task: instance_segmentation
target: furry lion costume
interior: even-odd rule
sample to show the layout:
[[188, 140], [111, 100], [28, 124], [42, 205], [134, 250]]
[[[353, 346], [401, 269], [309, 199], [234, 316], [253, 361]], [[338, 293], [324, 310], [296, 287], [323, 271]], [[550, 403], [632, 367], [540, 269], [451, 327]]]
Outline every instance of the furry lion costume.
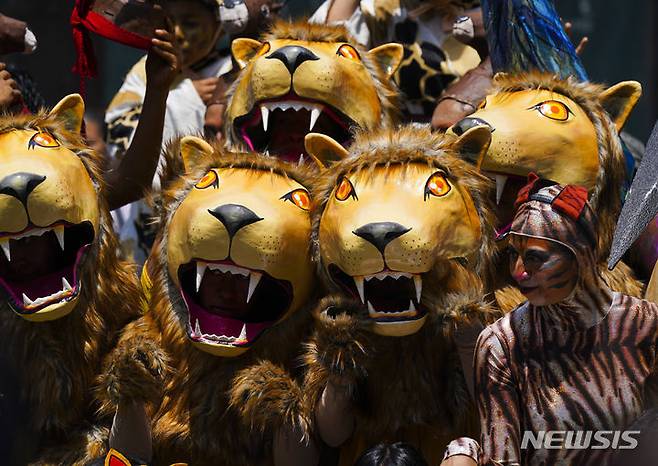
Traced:
[[264, 155], [225, 153], [197, 138], [185, 137], [180, 144], [184, 167], [168, 166], [169, 181], [164, 183], [158, 241], [147, 263], [143, 280], [148, 290], [148, 313], [125, 329], [107, 372], [106, 387], [114, 405], [137, 401], [146, 403], [152, 427], [154, 465], [171, 463], [252, 465], [271, 464], [276, 433], [285, 429], [308, 434], [310, 424], [302, 408], [302, 393], [294, 378], [302, 341], [310, 328], [310, 314], [305, 309], [314, 291], [314, 273], [310, 258], [309, 172]]
[[420, 449], [429, 463], [438, 464], [443, 448], [455, 433], [473, 428], [474, 415], [453, 334], [458, 325], [476, 319], [488, 322], [497, 314], [480, 300], [482, 285], [477, 273], [479, 260], [488, 256], [491, 246], [492, 222], [486, 200], [487, 181], [461, 158], [486, 151], [491, 137], [487, 128], [476, 128], [457, 138], [430, 132], [429, 128], [406, 126], [398, 130], [382, 129], [358, 134], [349, 151], [322, 135], [307, 135], [308, 152], [321, 159], [342, 159], [321, 174], [313, 196], [317, 198], [313, 218], [314, 253], [322, 278], [331, 291], [314, 309], [315, 331], [307, 347], [305, 386], [309, 416], [315, 416], [317, 432], [326, 443], [341, 447], [340, 465], [351, 465], [365, 449], [381, 441], [408, 441]]
[[7, 116], [0, 118], [0, 245], [3, 251], [0, 258], [0, 287], [3, 296], [0, 338], [3, 342], [0, 358], [6, 376], [0, 383], [0, 412], [2, 436], [15, 450], [2, 460], [4, 464], [25, 464], [38, 458], [41, 464], [82, 464], [101, 453], [110, 419], [98, 419], [93, 391], [104, 358], [113, 347], [122, 326], [139, 315], [139, 289], [132, 265], [117, 259], [117, 243], [103, 196], [100, 156], [85, 145], [80, 134], [84, 110], [83, 100], [77, 95], [70, 95], [59, 102], [52, 112], [26, 116]]

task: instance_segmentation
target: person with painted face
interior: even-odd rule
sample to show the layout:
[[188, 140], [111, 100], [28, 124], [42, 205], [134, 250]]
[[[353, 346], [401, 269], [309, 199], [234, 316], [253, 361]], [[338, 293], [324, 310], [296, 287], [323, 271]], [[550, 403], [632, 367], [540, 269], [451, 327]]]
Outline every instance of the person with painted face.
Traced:
[[[657, 356], [658, 308], [655, 304], [612, 291], [598, 273], [596, 219], [588, 202], [586, 188], [551, 184], [540, 180], [533, 174], [518, 196], [516, 213], [509, 231], [500, 238], [508, 241], [510, 274], [528, 301], [482, 331], [478, 339], [475, 355], [475, 390], [482, 432], [480, 444], [466, 437], [449, 443], [442, 466], [571, 464], [604, 466], [610, 464], [616, 448], [633, 446], [632, 434], [621, 435], [648, 408], [654, 405], [658, 386]], [[575, 442], [581, 445], [581, 449], [569, 448]]]

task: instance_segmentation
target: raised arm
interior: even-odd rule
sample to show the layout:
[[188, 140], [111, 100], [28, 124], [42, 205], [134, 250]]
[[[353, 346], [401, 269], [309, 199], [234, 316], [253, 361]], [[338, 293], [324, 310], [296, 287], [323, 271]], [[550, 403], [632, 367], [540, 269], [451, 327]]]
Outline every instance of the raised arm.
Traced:
[[108, 186], [108, 202], [111, 210], [142, 198], [146, 190], [150, 187], [157, 168], [161, 151], [167, 98], [170, 87], [180, 72], [181, 60], [180, 51], [172, 33], [158, 28], [146, 61], [146, 88], [142, 111], [131, 143], [126, 152], [119, 159], [117, 165], [106, 173], [106, 179]]
[[329, 8], [327, 18], [327, 23], [330, 23], [340, 21], [345, 21], [349, 20], [352, 15], [361, 2], [358, 0], [333, 0]]

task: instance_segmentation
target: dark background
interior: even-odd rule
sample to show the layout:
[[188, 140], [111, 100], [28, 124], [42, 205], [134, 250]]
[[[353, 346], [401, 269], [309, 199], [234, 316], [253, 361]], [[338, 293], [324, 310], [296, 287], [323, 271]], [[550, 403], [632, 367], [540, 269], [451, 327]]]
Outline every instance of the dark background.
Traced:
[[[658, 115], [658, 1], [644, 0], [556, 0], [556, 5], [562, 17], [574, 23], [574, 37], [589, 36], [590, 42], [583, 55], [583, 60], [592, 80], [610, 84], [633, 79], [642, 83], [645, 92], [626, 129], [645, 141]], [[74, 61], [74, 55], [69, 18], [74, 0], [0, 0], [0, 12], [28, 22], [38, 39], [39, 45], [35, 53], [27, 56], [15, 55], [4, 57], [4, 61], [16, 64], [28, 70], [37, 81], [39, 88], [49, 105], [54, 105], [63, 95], [79, 91], [79, 78], [70, 71]], [[86, 99], [89, 110], [99, 116], [121, 84], [125, 74], [144, 52], [93, 37], [101, 76], [88, 82]], [[313, 11], [319, 0], [288, 0], [284, 14], [302, 15]]]

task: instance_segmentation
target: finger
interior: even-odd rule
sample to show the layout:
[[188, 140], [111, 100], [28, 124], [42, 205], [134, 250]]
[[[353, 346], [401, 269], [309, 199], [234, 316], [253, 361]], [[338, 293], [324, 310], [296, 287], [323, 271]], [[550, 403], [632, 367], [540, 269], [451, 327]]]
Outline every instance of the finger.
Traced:
[[18, 89], [18, 85], [16, 81], [13, 79], [9, 79], [6, 81], [9, 86], [14, 89]]
[[174, 41], [174, 34], [162, 29], [156, 29], [154, 33], [154, 36], [160, 39], [165, 41], [172, 42]]
[[571, 22], [568, 22], [564, 23], [564, 29], [567, 36], [571, 37], [571, 36], [573, 25]]
[[12, 90], [12, 97], [17, 98], [23, 97], [22, 96], [22, 92], [20, 90], [14, 89], [16, 90]]
[[2, 62], [0, 62], [0, 70], [4, 70], [6, 68], [6, 64]]
[[154, 53], [170, 65], [173, 69], [177, 68], [178, 61], [175, 55], [169, 52], [168, 52], [156, 47], [155, 47], [151, 49]]
[[0, 79], [5, 80], [11, 79], [11, 75], [8, 71], [4, 70], [0, 71]]
[[576, 53], [577, 55], [581, 55], [585, 48], [589, 40], [587, 36], [584, 36], [580, 41], [577, 47], [576, 48]]
[[156, 39], [152, 39], [152, 42], [154, 46], [161, 49], [171, 53], [173, 54], [175, 51], [173, 44], [171, 42], [163, 41]]
[[173, 34], [175, 27], [173, 20], [168, 16], [165, 17], [165, 22], [167, 30], [171, 33]]

